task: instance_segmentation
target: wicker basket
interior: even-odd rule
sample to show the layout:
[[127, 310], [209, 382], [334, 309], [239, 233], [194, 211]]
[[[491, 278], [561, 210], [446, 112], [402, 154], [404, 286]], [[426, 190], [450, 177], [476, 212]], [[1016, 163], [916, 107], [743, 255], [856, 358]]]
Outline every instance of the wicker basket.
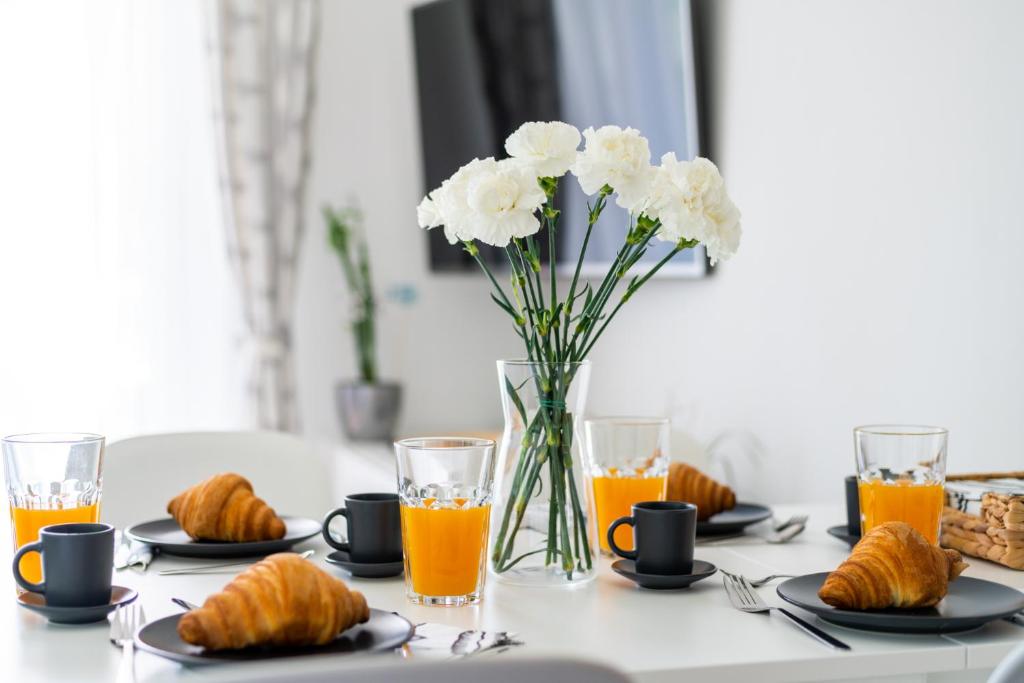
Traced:
[[[964, 507], [964, 499], [956, 499], [947, 491], [947, 506], [943, 511], [940, 545], [956, 549], [967, 555], [985, 559], [1019, 570], [1024, 570], [1024, 495], [990, 492], [982, 493], [981, 499], [980, 514], [974, 514], [958, 509]], [[947, 482], [967, 481], [980, 482], [992, 479], [1024, 479], [1024, 472], [947, 475]]]

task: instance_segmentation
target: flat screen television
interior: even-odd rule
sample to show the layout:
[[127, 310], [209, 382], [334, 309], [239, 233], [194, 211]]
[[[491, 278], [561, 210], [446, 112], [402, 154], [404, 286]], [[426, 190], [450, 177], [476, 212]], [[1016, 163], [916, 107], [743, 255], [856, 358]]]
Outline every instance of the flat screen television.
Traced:
[[[506, 157], [503, 146], [506, 136], [526, 121], [564, 120], [582, 129], [609, 124], [638, 128], [649, 140], [654, 164], [664, 152], [675, 151], [679, 158], [692, 158], [701, 152], [702, 131], [698, 114], [698, 89], [692, 0], [433, 0], [412, 9], [425, 187], [424, 192], [432, 190], [473, 157]], [[574, 177], [568, 176], [560, 186], [561, 217], [557, 245], [560, 270], [572, 271], [586, 227], [587, 200]], [[603, 276], [621, 243], [629, 220], [626, 212], [609, 202], [589, 245], [584, 275]], [[469, 255], [447, 243], [441, 230], [429, 231], [431, 268], [437, 271], [456, 271], [476, 267]], [[658, 275], [700, 277], [708, 271], [702, 247], [679, 254]], [[660, 241], [649, 249], [643, 261], [658, 261], [671, 247]], [[485, 258], [499, 266], [508, 262], [502, 251], [481, 245]]]

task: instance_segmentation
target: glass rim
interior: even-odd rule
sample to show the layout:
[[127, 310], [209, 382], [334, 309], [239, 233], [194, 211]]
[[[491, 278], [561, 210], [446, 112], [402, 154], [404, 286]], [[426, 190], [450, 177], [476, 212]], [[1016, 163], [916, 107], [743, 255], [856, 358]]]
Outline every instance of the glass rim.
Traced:
[[439, 436], [432, 437], [412, 437], [394, 441], [395, 447], [400, 447], [412, 450], [444, 452], [445, 451], [492, 448], [496, 448], [496, 442], [492, 439], [475, 437]]
[[860, 434], [864, 434], [882, 436], [941, 436], [948, 435], [948, 429], [941, 427], [925, 425], [909, 424], [872, 424], [859, 426], [854, 428], [855, 435]]
[[550, 366], [554, 365], [563, 366], [590, 366], [590, 360], [586, 359], [579, 361], [532, 361], [528, 359], [504, 359], [496, 361], [500, 365], [523, 366]]
[[103, 441], [106, 437], [94, 433], [84, 432], [32, 432], [5, 436], [2, 440], [4, 443], [21, 444], [66, 444], [93, 443]]
[[620, 415], [622, 416], [604, 416], [584, 419], [584, 425], [596, 424], [620, 424], [624, 426], [640, 426], [669, 425], [672, 418], [665, 417]]

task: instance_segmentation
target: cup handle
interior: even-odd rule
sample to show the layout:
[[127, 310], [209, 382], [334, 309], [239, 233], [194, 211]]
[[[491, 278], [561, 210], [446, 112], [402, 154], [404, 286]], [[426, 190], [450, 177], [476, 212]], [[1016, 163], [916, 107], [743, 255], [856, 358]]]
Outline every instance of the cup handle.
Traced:
[[636, 550], [623, 550], [616, 545], [614, 538], [614, 532], [620, 525], [627, 524], [632, 527], [636, 524], [633, 517], [622, 517], [614, 521], [609, 527], [607, 531], [607, 541], [609, 546], [615, 554], [627, 559], [636, 560], [637, 556]]
[[46, 591], [45, 582], [35, 583], [30, 582], [21, 575], [19, 564], [22, 557], [29, 552], [36, 552], [42, 555], [42, 542], [37, 541], [23, 546], [18, 550], [14, 556], [12, 565], [14, 577], [18, 585], [28, 591], [42, 594]]
[[339, 508], [327, 514], [322, 524], [322, 536], [328, 545], [338, 550], [346, 552], [350, 552], [350, 546], [348, 542], [338, 542], [331, 536], [329, 528], [331, 521], [338, 516], [344, 516], [348, 521], [348, 511], [344, 508]]

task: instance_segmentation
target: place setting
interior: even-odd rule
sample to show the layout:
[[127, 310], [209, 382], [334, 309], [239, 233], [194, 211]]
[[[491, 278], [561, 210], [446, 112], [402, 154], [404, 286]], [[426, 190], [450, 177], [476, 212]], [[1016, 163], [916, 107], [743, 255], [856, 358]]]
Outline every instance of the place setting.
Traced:
[[[112, 584], [114, 527], [99, 523], [67, 523], [46, 526], [39, 531], [39, 541], [22, 545], [13, 557], [13, 575], [18, 586], [22, 589], [17, 598], [19, 605], [57, 624], [84, 624], [102, 621], [111, 611], [137, 600], [138, 592], [130, 588]], [[26, 574], [33, 576], [41, 569], [42, 581], [30, 581]], [[22, 560], [37, 560], [33, 564]]]
[[[859, 474], [845, 479], [847, 526], [830, 528], [828, 533], [853, 546], [850, 555], [836, 570], [791, 577], [780, 576], [766, 577], [759, 585], [778, 578], [787, 578], [775, 590], [783, 601], [801, 608], [828, 623], [854, 629], [892, 633], [919, 634], [953, 633], [977, 628], [1001, 619], [1018, 622], [1017, 616], [1024, 610], [1024, 593], [1005, 584], [961, 575], [969, 565], [961, 551], [949, 547], [949, 537], [940, 533], [946, 500], [945, 485], [948, 431], [942, 428], [907, 425], [874, 425], [855, 428], [855, 452]], [[744, 577], [732, 577], [747, 583], [745, 594], [748, 603], [753, 588]], [[730, 597], [739, 600], [734, 582]]]
[[256, 496], [250, 482], [243, 476], [233, 473], [221, 473], [197, 484], [172, 499], [167, 507], [171, 517], [134, 524], [125, 531], [125, 537], [132, 542], [151, 548], [154, 552], [186, 557], [220, 559], [262, 556], [287, 550], [300, 543], [316, 536], [321, 532], [321, 523], [312, 519], [277, 514], [266, 502]]
[[[325, 542], [335, 550], [325, 558], [326, 562], [340, 567], [356, 578], [387, 578], [400, 576], [404, 570], [400, 505], [398, 495], [393, 493], [362, 493], [346, 496], [345, 506], [329, 512], [322, 523], [322, 536]], [[330, 525], [336, 517], [343, 517], [347, 522], [347, 541], [338, 541], [331, 532]]]
[[[616, 519], [607, 529], [607, 542], [613, 553], [622, 558], [612, 563], [611, 570], [646, 589], [671, 590], [686, 588], [713, 575], [718, 569], [709, 562], [694, 558], [694, 548], [697, 508], [693, 504], [668, 501], [639, 502], [632, 506], [632, 516]], [[623, 531], [632, 526], [634, 550], [624, 550], [616, 543], [621, 526]]]
[[[294, 553], [277, 553], [257, 563], [236, 576], [223, 590], [208, 597], [202, 606], [145, 624], [135, 634], [135, 644], [142, 650], [185, 664], [196, 665], [316, 655], [348, 654], [358, 652], [388, 651], [399, 647], [412, 637], [414, 629], [409, 621], [394, 613], [369, 607], [364, 597], [308, 560]], [[275, 595], [287, 595], [287, 600], [273, 599]], [[262, 617], [254, 622], [253, 609]]]

